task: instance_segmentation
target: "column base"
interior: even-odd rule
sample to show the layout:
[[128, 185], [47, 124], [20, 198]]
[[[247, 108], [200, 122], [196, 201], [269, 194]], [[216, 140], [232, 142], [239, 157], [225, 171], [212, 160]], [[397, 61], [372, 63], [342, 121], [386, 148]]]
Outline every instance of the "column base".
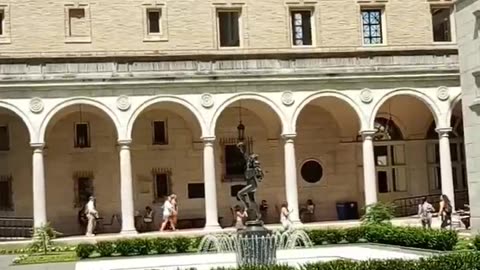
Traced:
[[295, 220], [293, 221], [292, 222], [292, 227], [295, 229], [302, 229], [304, 225], [300, 220]]
[[205, 228], [204, 226], [203, 231], [208, 232], [217, 232], [222, 231], [222, 229], [219, 224], [213, 224], [209, 225], [205, 225]]
[[132, 230], [122, 230], [120, 233], [120, 234], [125, 235], [135, 235], [139, 233], [134, 229], [130, 229]]

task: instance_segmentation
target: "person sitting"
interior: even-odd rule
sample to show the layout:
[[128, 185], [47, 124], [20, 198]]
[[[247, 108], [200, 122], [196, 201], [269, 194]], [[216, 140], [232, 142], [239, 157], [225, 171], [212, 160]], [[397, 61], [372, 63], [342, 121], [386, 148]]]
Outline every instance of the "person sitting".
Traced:
[[143, 220], [145, 227], [145, 231], [152, 231], [153, 229], [153, 224], [154, 214], [152, 208], [149, 206], [148, 205], [145, 209], [145, 213], [143, 219]]
[[241, 230], [245, 228], [244, 222], [248, 215], [246, 210], [241, 208], [240, 206], [236, 205], [234, 209], [235, 211], [235, 227], [237, 230]]
[[307, 207], [306, 205], [307, 210], [306, 215], [306, 222], [313, 222], [314, 220], [315, 210], [316, 206], [315, 205], [311, 199], [308, 199], [307, 202]]
[[267, 222], [268, 206], [267, 202], [266, 200], [262, 200], [260, 205], [259, 208], [260, 212], [262, 216], [262, 220], [266, 223]]

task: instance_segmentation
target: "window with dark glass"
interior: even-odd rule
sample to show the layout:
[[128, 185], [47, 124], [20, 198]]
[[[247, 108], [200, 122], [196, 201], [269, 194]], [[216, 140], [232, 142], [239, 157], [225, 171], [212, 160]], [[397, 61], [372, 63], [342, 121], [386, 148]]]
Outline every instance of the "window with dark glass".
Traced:
[[87, 19], [86, 14], [86, 12], [84, 8], [73, 8], [68, 10], [69, 22], [69, 36], [72, 37], [78, 37], [89, 36], [90, 34], [90, 30]]
[[86, 148], [90, 147], [90, 137], [89, 124], [87, 123], [76, 123], [75, 126], [75, 147], [78, 148]]
[[323, 175], [323, 169], [320, 163], [314, 160], [311, 160], [304, 163], [301, 168], [301, 175], [304, 180], [309, 183], [316, 183], [320, 181]]
[[240, 47], [240, 32], [239, 27], [240, 11], [235, 11], [230, 10], [230, 11], [217, 11], [219, 28], [218, 30], [219, 32], [219, 39], [221, 47]]
[[154, 121], [153, 124], [153, 144], [162, 145], [168, 144], [167, 130], [167, 126], [166, 121]]
[[237, 197], [238, 192], [246, 186], [244, 185], [232, 185], [230, 188], [230, 196], [233, 197]]
[[75, 183], [76, 187], [76, 206], [78, 207], [82, 207], [89, 201], [89, 197], [94, 195], [94, 192], [93, 179], [89, 177], [80, 177], [78, 178], [77, 178]]
[[157, 173], [159, 174], [155, 174], [155, 199], [162, 199], [166, 197], [170, 194], [170, 185], [169, 178], [168, 174], [164, 173]]
[[160, 24], [161, 14], [161, 10], [157, 9], [149, 9], [147, 10], [148, 18], [148, 33], [157, 34], [161, 32]]
[[378, 189], [379, 193], [388, 193], [389, 191], [388, 180], [388, 176], [386, 171], [377, 171], [377, 173]]
[[242, 177], [245, 169], [245, 161], [244, 157], [236, 145], [225, 145], [225, 152], [226, 172], [226, 176], [229, 177]]
[[9, 139], [9, 131], [8, 126], [0, 126], [0, 151], [8, 151], [9, 149], [10, 144]]
[[205, 198], [205, 193], [204, 184], [202, 183], [189, 183], [188, 186], [188, 198], [191, 199]]
[[5, 19], [4, 11], [2, 10], [0, 10], [0, 35], [3, 35], [4, 33], [4, 17]]
[[432, 23], [433, 37], [434, 42], [448, 42], [452, 41], [451, 24], [450, 17], [451, 19], [451, 8], [447, 7], [443, 7], [439, 8], [431, 8], [432, 19]]
[[309, 10], [295, 10], [291, 12], [292, 36], [293, 46], [299, 46], [312, 45], [312, 33], [311, 20], [312, 12]]
[[367, 45], [374, 44], [383, 44], [382, 23], [382, 9], [368, 9], [366, 10], [362, 10], [362, 16], [363, 38], [363, 43]]
[[0, 210], [4, 211], [13, 210], [13, 200], [12, 195], [13, 191], [12, 186], [12, 180], [11, 176], [0, 176]]

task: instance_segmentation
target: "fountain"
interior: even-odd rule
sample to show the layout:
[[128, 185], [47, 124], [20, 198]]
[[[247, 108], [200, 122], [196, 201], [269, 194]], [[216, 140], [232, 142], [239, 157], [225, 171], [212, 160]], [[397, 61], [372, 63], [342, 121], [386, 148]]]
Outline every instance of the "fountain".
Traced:
[[209, 252], [213, 251], [220, 252], [235, 252], [238, 266], [272, 265], [276, 263], [276, 259], [277, 249], [291, 249], [298, 246], [311, 247], [312, 244], [308, 236], [304, 231], [298, 230], [287, 230], [283, 232], [273, 232], [269, 230], [264, 226], [258, 206], [255, 201], [255, 195], [258, 184], [263, 180], [264, 175], [256, 154], [246, 154], [241, 141], [237, 146], [244, 157], [246, 162], [246, 169], [244, 175], [246, 186], [238, 192], [237, 196], [247, 210], [249, 219], [246, 223], [246, 228], [237, 232], [236, 234], [208, 235], [203, 238], [199, 247], [199, 252]]

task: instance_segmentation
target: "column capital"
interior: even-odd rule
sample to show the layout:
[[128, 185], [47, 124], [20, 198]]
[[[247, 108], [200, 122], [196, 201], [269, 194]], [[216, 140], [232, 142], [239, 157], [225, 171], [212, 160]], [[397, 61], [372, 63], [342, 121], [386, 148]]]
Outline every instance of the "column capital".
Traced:
[[297, 134], [295, 133], [290, 133], [286, 134], [282, 134], [281, 136], [284, 140], [288, 141], [289, 140], [294, 140], [296, 138]]
[[45, 147], [45, 143], [30, 143], [30, 145], [35, 151], [39, 150], [42, 151]]
[[373, 129], [371, 130], [363, 130], [359, 131], [359, 133], [365, 141], [366, 138], [367, 139], [373, 139], [373, 137], [377, 132], [378, 131]]
[[450, 132], [452, 131], [452, 128], [450, 127], [444, 127], [440, 128], [436, 128], [435, 130], [439, 135], [441, 137], [448, 137]]
[[215, 136], [210, 136], [208, 137], [201, 137], [201, 140], [205, 143], [214, 143], [216, 138]]
[[130, 139], [120, 139], [122, 140], [118, 140], [118, 145], [121, 146], [130, 146], [132, 142], [132, 140]]

